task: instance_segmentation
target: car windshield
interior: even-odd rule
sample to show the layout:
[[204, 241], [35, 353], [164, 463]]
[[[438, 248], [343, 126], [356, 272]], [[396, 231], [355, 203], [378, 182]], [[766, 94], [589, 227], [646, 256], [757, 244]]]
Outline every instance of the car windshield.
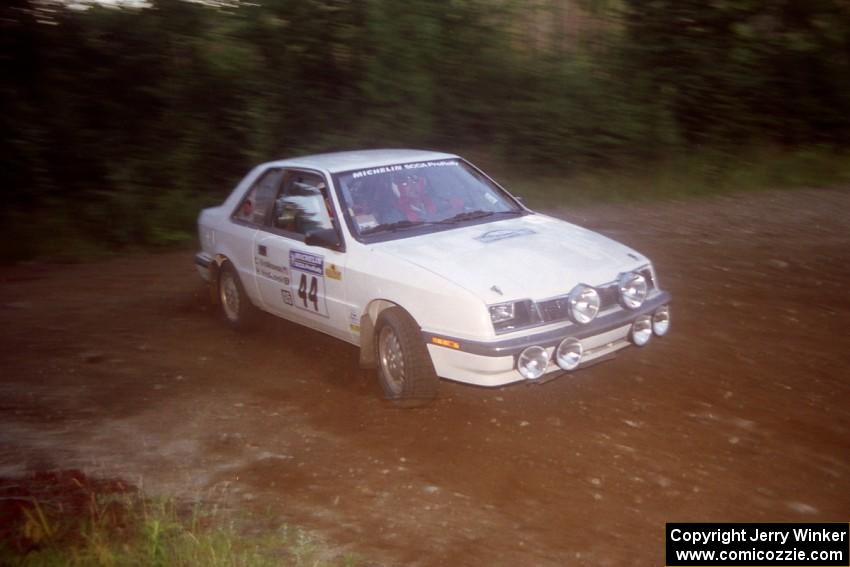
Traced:
[[435, 161], [417, 162], [350, 171], [336, 175], [335, 180], [352, 232], [358, 237], [381, 239], [393, 238], [448, 228], [471, 222], [483, 222], [523, 214], [524, 210], [506, 193], [478, 171], [459, 158]]

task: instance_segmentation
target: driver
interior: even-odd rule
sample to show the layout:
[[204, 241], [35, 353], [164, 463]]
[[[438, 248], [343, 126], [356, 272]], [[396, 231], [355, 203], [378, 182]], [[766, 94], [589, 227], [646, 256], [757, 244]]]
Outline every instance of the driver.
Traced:
[[398, 197], [397, 207], [401, 212], [405, 219], [412, 221], [425, 221], [436, 213], [437, 209], [427, 190], [427, 183], [426, 178], [405, 172], [395, 175], [393, 179], [393, 190]]

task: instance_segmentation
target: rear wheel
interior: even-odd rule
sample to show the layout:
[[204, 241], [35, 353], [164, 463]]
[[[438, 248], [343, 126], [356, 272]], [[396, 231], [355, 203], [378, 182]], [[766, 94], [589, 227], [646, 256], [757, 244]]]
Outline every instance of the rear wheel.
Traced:
[[407, 407], [423, 405], [435, 398], [437, 389], [438, 379], [418, 326], [409, 314], [399, 307], [391, 307], [380, 314], [376, 327], [375, 343], [378, 379], [386, 398], [397, 404]]
[[221, 266], [218, 283], [219, 301], [223, 318], [231, 327], [241, 330], [249, 328], [254, 321], [257, 311], [253, 304], [246, 294], [236, 271], [231, 263], [227, 262]]

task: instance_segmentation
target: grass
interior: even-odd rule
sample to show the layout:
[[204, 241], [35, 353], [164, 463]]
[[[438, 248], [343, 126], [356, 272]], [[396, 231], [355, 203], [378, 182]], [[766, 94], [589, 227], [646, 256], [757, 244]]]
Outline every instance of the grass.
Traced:
[[[94, 489], [91, 481], [79, 476], [71, 476], [72, 485], [53, 491], [50, 499], [4, 495], [4, 506], [0, 511], [3, 524], [0, 542], [0, 564], [12, 567], [145, 566], [263, 567], [268, 566], [312, 567], [357, 565], [360, 561], [354, 556], [340, 556], [320, 541], [295, 528], [275, 523], [269, 518], [244, 517], [211, 505], [181, 505], [175, 499], [145, 499], [136, 491]], [[66, 482], [70, 477], [64, 476], [58, 479]], [[15, 508], [9, 508], [9, 502], [15, 502]]]
[[673, 157], [659, 163], [629, 166], [611, 170], [587, 171], [561, 176], [546, 174], [531, 177], [511, 171], [504, 171], [504, 176], [496, 176], [510, 191], [526, 199], [532, 207], [544, 209], [559, 205], [583, 205], [604, 202], [627, 202], [675, 199], [775, 189], [841, 187], [850, 187], [850, 155], [819, 149], [787, 151], [775, 149], [760, 149], [733, 155], [719, 152], [708, 152]]

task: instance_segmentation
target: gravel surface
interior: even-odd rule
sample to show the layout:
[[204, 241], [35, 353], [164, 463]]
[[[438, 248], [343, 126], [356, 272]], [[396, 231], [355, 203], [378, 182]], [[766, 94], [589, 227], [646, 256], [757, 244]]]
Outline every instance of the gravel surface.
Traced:
[[342, 552], [357, 552], [379, 565], [663, 565], [665, 521], [741, 522], [848, 521], [850, 507], [850, 190], [797, 190], [654, 204], [624, 205], [556, 211], [558, 215], [621, 240], [653, 258], [663, 286], [674, 294], [672, 333], [646, 348], [623, 350], [616, 359], [541, 385], [484, 389], [443, 381], [436, 403], [419, 411], [387, 408], [372, 374], [357, 369], [357, 349], [333, 339], [269, 317], [253, 335], [236, 335], [219, 321], [192, 264], [193, 251], [137, 255], [82, 265], [31, 264], [0, 268], [0, 477], [10, 479], [38, 471], [78, 469], [95, 477], [124, 480], [150, 493], [216, 501], [241, 513], [255, 511], [308, 528]]

